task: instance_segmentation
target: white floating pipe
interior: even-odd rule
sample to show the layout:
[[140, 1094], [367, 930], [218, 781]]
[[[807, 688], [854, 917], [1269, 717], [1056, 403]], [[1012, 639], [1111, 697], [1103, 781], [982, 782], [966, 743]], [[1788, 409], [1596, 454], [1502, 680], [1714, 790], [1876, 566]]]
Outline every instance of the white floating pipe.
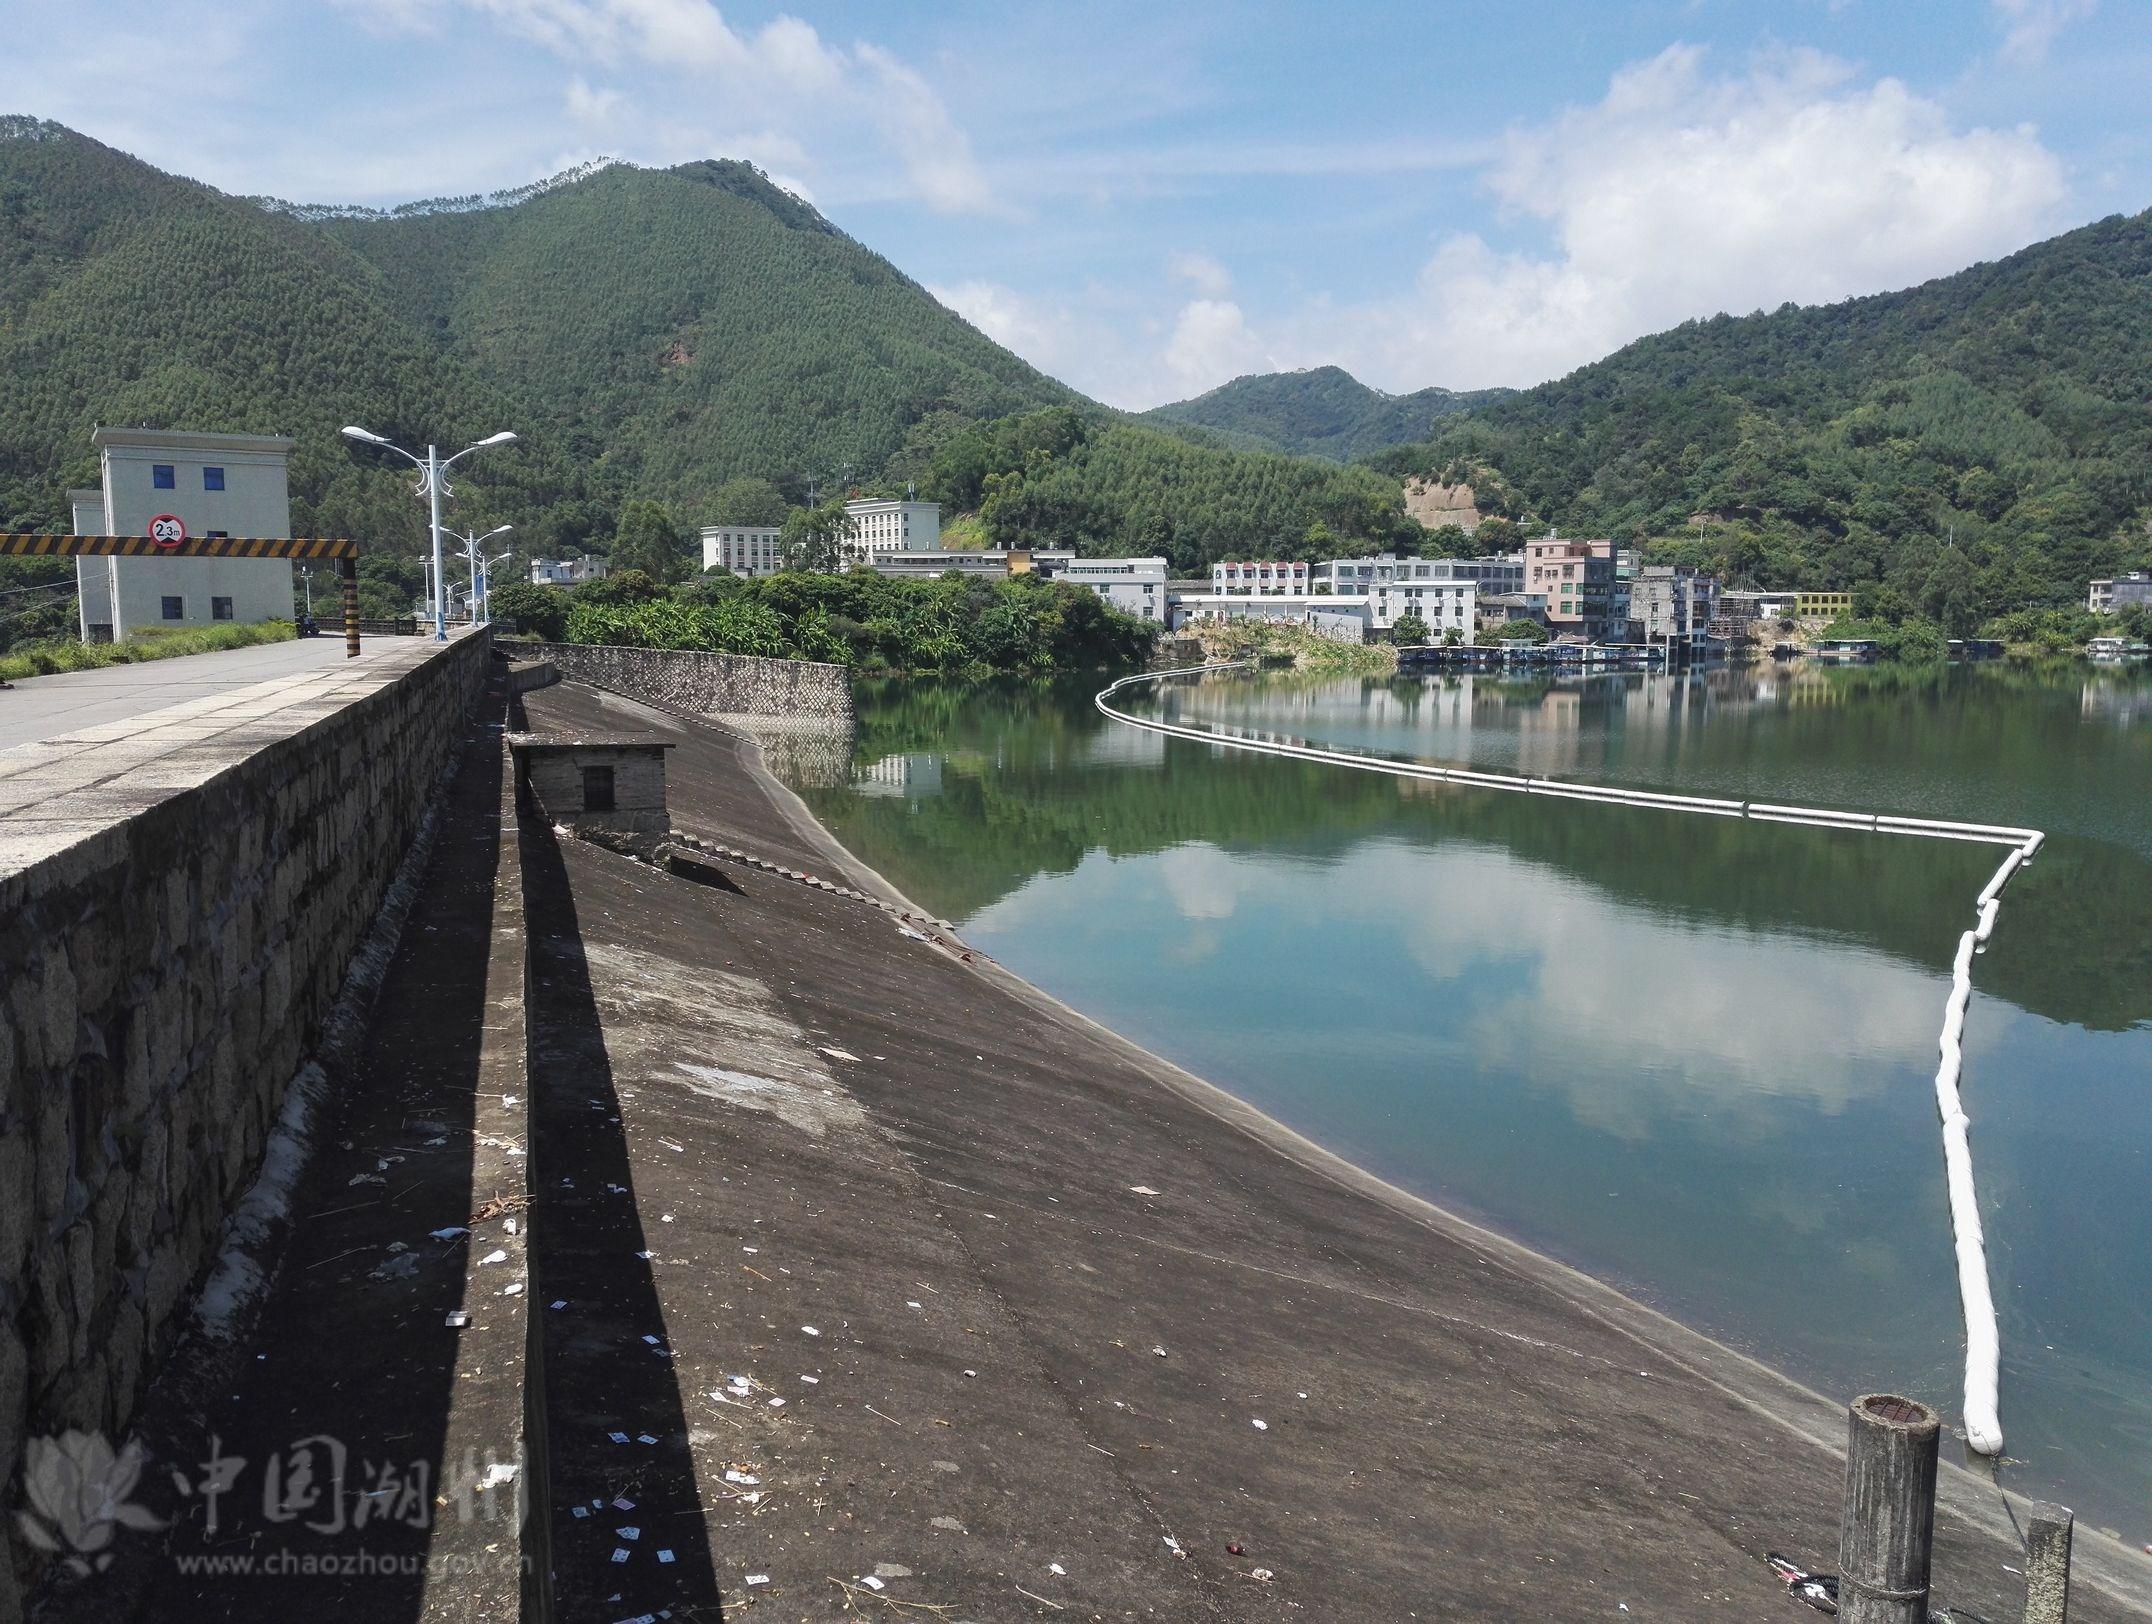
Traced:
[[1995, 825], [1726, 800], [1504, 775], [1235, 737], [1212, 727], [1197, 727], [1140, 717], [1110, 706], [1107, 698], [1128, 686], [1243, 667], [1251, 662], [1230, 662], [1124, 676], [1093, 696], [1096, 708], [1111, 719], [1142, 729], [1218, 746], [1472, 787], [1770, 822], [2014, 846], [1976, 901], [1977, 925], [1959, 939], [1938, 1047], [1939, 1061], [1935, 1082], [1966, 1339], [1964, 1414], [1968, 1442], [1982, 1454], [1999, 1455], [2004, 1446], [1998, 1412], [1999, 1336], [1971, 1167], [1967, 1118], [1960, 1093], [1963, 1028], [1971, 998], [1971, 958], [1991, 937], [1998, 919], [2001, 893], [2019, 868], [2036, 854], [2046, 838], [2042, 831]]

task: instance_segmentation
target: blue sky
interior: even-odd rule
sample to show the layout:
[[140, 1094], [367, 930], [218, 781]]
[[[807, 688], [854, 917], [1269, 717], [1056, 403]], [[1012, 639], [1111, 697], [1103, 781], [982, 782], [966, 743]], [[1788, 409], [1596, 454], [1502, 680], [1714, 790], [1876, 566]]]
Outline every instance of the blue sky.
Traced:
[[1335, 362], [1382, 389], [1535, 383], [1689, 316], [1842, 298], [1940, 275], [2102, 215], [2152, 204], [2152, 9], [2141, 0], [1675, 0], [1323, 5], [738, 4], [662, 0], [0, 0], [11, 109], [51, 117], [170, 169], [235, 192], [375, 204], [514, 186], [600, 155], [656, 165], [716, 155], [751, 158], [1021, 355], [1104, 400], [1138, 408], [1201, 391], [1242, 372]]

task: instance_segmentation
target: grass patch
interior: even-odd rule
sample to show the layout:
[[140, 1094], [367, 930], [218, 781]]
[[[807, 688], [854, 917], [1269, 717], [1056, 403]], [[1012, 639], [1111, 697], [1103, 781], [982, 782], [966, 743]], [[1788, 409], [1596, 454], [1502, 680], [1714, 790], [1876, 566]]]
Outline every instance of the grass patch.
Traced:
[[70, 639], [21, 647], [0, 656], [0, 680], [102, 668], [114, 665], [227, 650], [289, 640], [297, 634], [291, 620], [273, 620], [264, 622], [172, 630], [148, 630], [120, 643], [86, 644]]

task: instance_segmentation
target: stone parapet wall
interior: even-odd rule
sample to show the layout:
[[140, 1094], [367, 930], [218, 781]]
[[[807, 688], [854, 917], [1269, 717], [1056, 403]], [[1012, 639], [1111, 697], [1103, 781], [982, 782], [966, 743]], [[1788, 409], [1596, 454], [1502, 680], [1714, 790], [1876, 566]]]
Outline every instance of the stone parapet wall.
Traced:
[[[118, 1444], [237, 1203], [255, 1177], [290, 1082], [306, 1060], [487, 678], [488, 639], [482, 631], [445, 644], [400, 643], [361, 662], [0, 756], [0, 1517], [17, 1503], [18, 1464], [28, 1441], [79, 1428]], [[32, 1553], [19, 1540], [0, 1552], [0, 1616], [7, 1615]]]
[[507, 646], [518, 658], [548, 661], [562, 677], [613, 691], [675, 713], [715, 719], [773, 719], [849, 726], [854, 716], [848, 670], [838, 665], [696, 651], [518, 641]]

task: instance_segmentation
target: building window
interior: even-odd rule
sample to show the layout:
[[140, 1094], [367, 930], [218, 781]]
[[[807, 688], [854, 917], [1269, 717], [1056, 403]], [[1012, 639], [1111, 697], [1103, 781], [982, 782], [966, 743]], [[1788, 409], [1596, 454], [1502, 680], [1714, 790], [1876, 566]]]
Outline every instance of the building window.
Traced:
[[223, 467], [203, 467], [203, 490], [208, 491], [223, 491], [225, 487], [225, 475]]
[[600, 766], [586, 766], [582, 767], [583, 805], [586, 812], [612, 812], [615, 808], [614, 769], [610, 765]]
[[161, 597], [161, 608], [162, 618], [166, 620], [179, 620], [183, 618], [183, 600], [181, 596], [172, 595]]
[[234, 600], [228, 596], [211, 596], [211, 610], [213, 620], [228, 621], [234, 619]]
[[167, 490], [176, 488], [176, 479], [174, 465], [157, 464], [152, 467], [153, 488]]

